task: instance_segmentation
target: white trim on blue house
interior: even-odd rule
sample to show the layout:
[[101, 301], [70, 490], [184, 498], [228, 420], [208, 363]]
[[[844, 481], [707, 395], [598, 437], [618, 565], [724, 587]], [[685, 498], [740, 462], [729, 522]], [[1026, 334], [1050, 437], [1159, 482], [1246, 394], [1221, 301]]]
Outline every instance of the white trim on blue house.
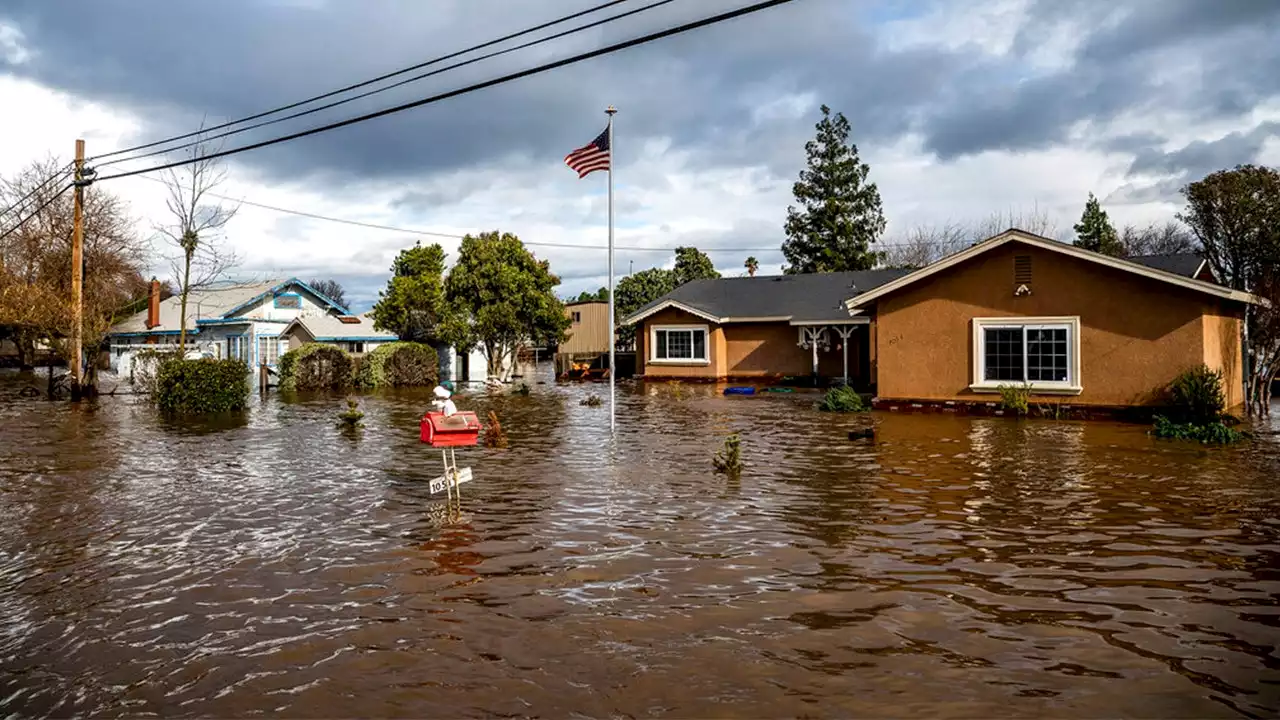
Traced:
[[321, 300], [326, 304], [345, 315], [349, 313], [348, 309], [313, 289], [306, 283], [295, 277], [274, 286], [243, 303], [223, 313], [223, 318], [229, 318], [237, 313], [255, 306], [258, 302], [269, 296], [275, 297], [280, 291], [291, 285], [297, 285]]

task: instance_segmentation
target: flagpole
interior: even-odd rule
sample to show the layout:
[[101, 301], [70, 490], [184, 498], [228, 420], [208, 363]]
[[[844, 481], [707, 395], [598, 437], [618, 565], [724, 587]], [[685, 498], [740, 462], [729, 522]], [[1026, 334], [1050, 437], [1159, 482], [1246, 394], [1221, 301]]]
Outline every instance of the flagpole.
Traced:
[[611, 434], [616, 433], [616, 416], [615, 381], [616, 372], [615, 355], [616, 340], [614, 294], [614, 227], [613, 170], [616, 160], [613, 139], [613, 117], [617, 111], [611, 104], [605, 111], [608, 116], [608, 146], [610, 155], [608, 169], [608, 265], [609, 365], [610, 421]]

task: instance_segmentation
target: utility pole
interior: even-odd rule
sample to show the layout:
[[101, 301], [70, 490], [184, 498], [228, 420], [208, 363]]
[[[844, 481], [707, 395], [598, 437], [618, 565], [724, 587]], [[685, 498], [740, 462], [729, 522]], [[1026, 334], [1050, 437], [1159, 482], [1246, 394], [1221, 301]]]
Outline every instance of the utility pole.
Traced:
[[71, 279], [71, 348], [70, 367], [72, 400], [81, 400], [82, 360], [83, 291], [83, 188], [87, 183], [82, 180], [82, 172], [84, 167], [85, 143], [83, 139], [77, 139], [75, 143], [73, 230], [72, 236]]

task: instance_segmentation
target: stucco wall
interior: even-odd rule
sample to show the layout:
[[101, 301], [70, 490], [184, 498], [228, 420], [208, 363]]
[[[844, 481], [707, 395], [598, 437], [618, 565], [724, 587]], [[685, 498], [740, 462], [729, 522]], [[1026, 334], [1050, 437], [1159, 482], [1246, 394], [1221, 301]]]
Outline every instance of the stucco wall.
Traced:
[[[877, 336], [878, 393], [883, 399], [960, 400], [990, 400], [994, 397], [968, 390], [973, 374], [973, 317], [1080, 316], [1081, 393], [1068, 401], [1077, 404], [1112, 405], [1148, 404], [1156, 401], [1156, 391], [1185, 369], [1210, 359], [1221, 362], [1221, 349], [1211, 359], [1206, 356], [1206, 338], [1213, 339], [1219, 348], [1229, 345], [1229, 340], [1211, 336], [1213, 328], [1230, 333], [1229, 322], [1206, 322], [1204, 314], [1219, 312], [1217, 299], [1140, 276], [1013, 242], [882, 298], [877, 304]], [[1032, 295], [1014, 297], [1013, 267], [1015, 254], [1032, 256]]]
[[[799, 329], [785, 322], [767, 323], [729, 323], [717, 325], [680, 310], [667, 309], [645, 321], [637, 339], [637, 373], [649, 377], [706, 379], [713, 378], [744, 378], [774, 376], [808, 376], [812, 368], [812, 351], [799, 348]], [[708, 327], [709, 363], [660, 364], [649, 362], [649, 330], [656, 325], [696, 325]], [[819, 352], [819, 373], [825, 377], [840, 377], [843, 371], [843, 362], [839, 336], [833, 333], [830, 348]], [[862, 328], [850, 338], [849, 369], [851, 377], [859, 378], [862, 371], [862, 346], [868, 334]]]
[[1243, 362], [1241, 341], [1242, 319], [1231, 315], [1230, 308], [1219, 306], [1210, 314], [1206, 314], [1203, 319], [1205, 363], [1211, 367], [1222, 368], [1227, 407], [1233, 409], [1242, 407], [1244, 402], [1243, 377]]
[[[644, 321], [637, 334], [637, 374], [653, 377], [712, 379], [724, 376], [726, 349], [725, 334], [720, 326], [680, 310], [669, 308], [654, 315]], [[656, 325], [691, 325], [706, 326], [708, 330], [707, 346], [709, 363], [649, 363], [649, 330]]]

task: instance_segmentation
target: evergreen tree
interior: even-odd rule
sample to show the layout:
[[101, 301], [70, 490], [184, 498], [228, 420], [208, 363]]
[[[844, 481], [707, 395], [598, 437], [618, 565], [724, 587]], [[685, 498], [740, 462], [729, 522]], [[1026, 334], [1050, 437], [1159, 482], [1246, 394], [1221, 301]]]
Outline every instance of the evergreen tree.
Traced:
[[1106, 211], [1102, 210], [1094, 194], [1090, 192], [1080, 222], [1073, 227], [1078, 237], [1073, 244], [1078, 247], [1109, 255], [1120, 257], [1124, 255], [1124, 246], [1121, 242], [1115, 229], [1111, 224]]
[[860, 161], [857, 147], [848, 142], [850, 124], [840, 112], [833, 115], [826, 105], [820, 107], [824, 118], [816, 125], [817, 137], [805, 144], [809, 164], [792, 188], [800, 209], [790, 205], [785, 226], [787, 238], [781, 249], [789, 265], [784, 270], [789, 274], [872, 269], [877, 262], [877, 253], [870, 249], [886, 227], [878, 188], [867, 180], [870, 166]]
[[674, 268], [674, 286], [677, 287], [693, 280], [707, 278], [719, 278], [720, 274], [715, 270], [714, 265], [707, 255], [694, 247], [677, 247]]
[[414, 247], [402, 250], [393, 262], [391, 278], [370, 313], [375, 328], [396, 333], [401, 340], [428, 342], [435, 342], [441, 338], [443, 327], [449, 319], [449, 311], [445, 298], [444, 272], [445, 268], [445, 254], [439, 243], [424, 247], [417, 243]]

